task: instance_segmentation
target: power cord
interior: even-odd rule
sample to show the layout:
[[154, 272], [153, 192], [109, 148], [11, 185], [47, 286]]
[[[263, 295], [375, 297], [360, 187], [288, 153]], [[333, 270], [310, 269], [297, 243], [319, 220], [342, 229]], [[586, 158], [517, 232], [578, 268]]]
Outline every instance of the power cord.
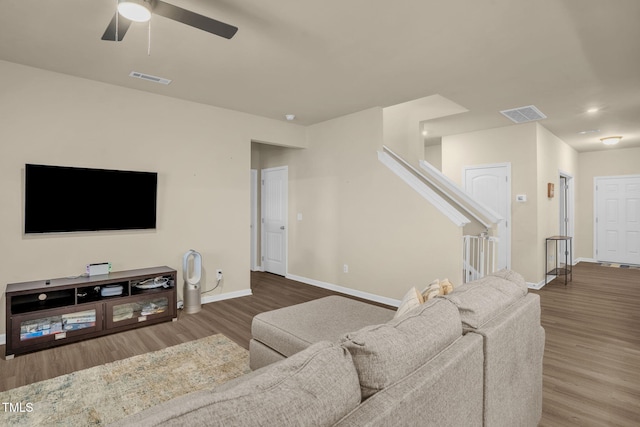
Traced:
[[222, 280], [222, 278], [218, 279], [217, 279], [215, 287], [211, 289], [204, 292], [201, 293], [203, 294], [208, 293], [213, 291], [219, 287], [220, 283]]

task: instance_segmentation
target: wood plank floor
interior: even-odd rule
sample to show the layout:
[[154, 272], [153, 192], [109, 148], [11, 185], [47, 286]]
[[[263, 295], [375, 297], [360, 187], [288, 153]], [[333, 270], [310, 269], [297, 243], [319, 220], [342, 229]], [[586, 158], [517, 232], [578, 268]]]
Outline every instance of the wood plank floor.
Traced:
[[[640, 426], [640, 271], [580, 263], [575, 267], [573, 281], [566, 286], [560, 281], [551, 282], [537, 293], [541, 296], [542, 322], [546, 332], [546, 343], [544, 361], [543, 416], [540, 426], [548, 427], [567, 426]], [[221, 332], [248, 349], [251, 319], [258, 313], [334, 294], [330, 291], [310, 286], [265, 273], [252, 273], [252, 296], [205, 304], [201, 312], [193, 315], [179, 314], [179, 321], [157, 325], [16, 357], [8, 362], [0, 358], [0, 391], [151, 351]]]
[[565, 287], [563, 280], [555, 280], [536, 292], [540, 295], [542, 311], [541, 322], [546, 334], [543, 375], [543, 415], [540, 426], [640, 426], [640, 270], [606, 267], [588, 263], [579, 263], [574, 269], [573, 281]]

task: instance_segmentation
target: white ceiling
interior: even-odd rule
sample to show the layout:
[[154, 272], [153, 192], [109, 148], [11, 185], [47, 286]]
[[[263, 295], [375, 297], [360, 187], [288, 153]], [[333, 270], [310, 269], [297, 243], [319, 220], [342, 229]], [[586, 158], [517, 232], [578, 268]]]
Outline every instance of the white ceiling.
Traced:
[[[511, 125], [498, 111], [533, 104], [549, 117], [540, 123], [579, 151], [604, 149], [598, 138], [611, 135], [623, 135], [619, 148], [640, 146], [640, 0], [625, 0], [384, 0], [166, 0], [173, 4], [239, 27], [235, 38], [227, 40], [159, 16], [151, 20], [151, 56], [147, 55], [147, 24], [133, 24], [120, 44], [100, 39], [115, 10], [116, 0], [0, 0], [0, 59], [103, 82], [283, 120], [285, 114], [296, 114], [295, 123], [308, 125], [376, 106], [384, 107], [437, 94], [462, 106], [467, 112], [427, 122], [431, 137]], [[133, 70], [174, 80], [167, 86], [127, 77]], [[598, 114], [585, 113], [589, 107], [600, 107]], [[600, 132], [581, 135], [577, 132], [595, 129]]]

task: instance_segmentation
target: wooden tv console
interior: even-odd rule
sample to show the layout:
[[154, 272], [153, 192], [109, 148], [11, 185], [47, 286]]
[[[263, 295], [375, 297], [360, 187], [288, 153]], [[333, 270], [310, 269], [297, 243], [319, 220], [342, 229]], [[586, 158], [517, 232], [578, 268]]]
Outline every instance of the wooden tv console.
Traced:
[[11, 359], [17, 355], [153, 324], [177, 319], [177, 278], [175, 270], [166, 266], [117, 272], [89, 277], [65, 278], [8, 284], [6, 290], [6, 340], [5, 359]]

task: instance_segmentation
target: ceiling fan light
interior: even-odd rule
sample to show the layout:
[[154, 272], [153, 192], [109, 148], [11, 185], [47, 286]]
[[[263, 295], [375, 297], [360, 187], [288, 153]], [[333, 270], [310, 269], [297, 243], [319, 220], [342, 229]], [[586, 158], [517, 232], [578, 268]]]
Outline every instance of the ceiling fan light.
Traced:
[[621, 136], [613, 136], [609, 137], [601, 138], [601, 142], [606, 145], [614, 145], [618, 143], [622, 138]]
[[151, 16], [151, 7], [150, 3], [143, 0], [119, 0], [117, 9], [119, 14], [128, 19], [135, 22], [146, 22], [150, 20]]

